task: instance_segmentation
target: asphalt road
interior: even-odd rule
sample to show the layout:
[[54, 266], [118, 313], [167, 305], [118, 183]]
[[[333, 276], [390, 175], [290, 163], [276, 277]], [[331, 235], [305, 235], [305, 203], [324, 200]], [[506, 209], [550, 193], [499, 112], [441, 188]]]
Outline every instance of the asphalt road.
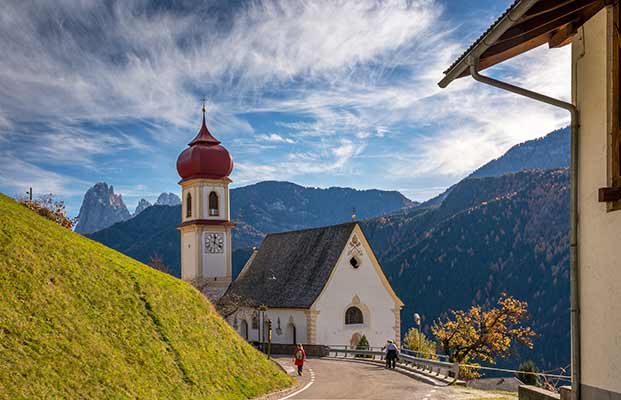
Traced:
[[285, 397], [285, 399], [299, 400], [304, 399], [326, 399], [376, 399], [380, 400], [395, 399], [442, 400], [472, 398], [472, 391], [459, 388], [449, 387], [442, 384], [434, 385], [431, 381], [419, 380], [395, 371], [387, 370], [382, 366], [358, 361], [350, 361], [326, 359], [311, 359], [306, 362], [304, 374], [300, 383], [301, 392]]

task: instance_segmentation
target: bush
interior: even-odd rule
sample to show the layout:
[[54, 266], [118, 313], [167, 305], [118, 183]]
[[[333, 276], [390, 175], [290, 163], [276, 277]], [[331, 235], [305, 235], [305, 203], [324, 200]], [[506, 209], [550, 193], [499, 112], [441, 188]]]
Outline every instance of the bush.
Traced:
[[[532, 374], [533, 373], [539, 372], [539, 371], [535, 364], [532, 360], [530, 360], [520, 364], [518, 368], [520, 372], [516, 373], [516, 378], [526, 385], [540, 386], [541, 384], [540, 376]], [[529, 373], [523, 373], [527, 371]]]
[[31, 201], [28, 199], [19, 199], [18, 202], [22, 205], [44, 217], [68, 229], [72, 229], [77, 219], [70, 219], [66, 214], [65, 206], [63, 201], [58, 201], [54, 199], [54, 195], [52, 193], [42, 196], [38, 199]]
[[[368, 340], [365, 335], [363, 335], [356, 346], [356, 350], [369, 350], [370, 345], [369, 344]], [[372, 356], [368, 355], [356, 355], [356, 357], [363, 358], [369, 358]]]
[[[436, 352], [436, 343], [428, 339], [424, 333], [420, 332], [415, 328], [411, 328], [406, 334], [403, 340], [404, 344], [409, 350], [422, 353], [435, 354]], [[426, 354], [422, 355], [421, 353], [420, 357], [427, 358], [431, 358], [431, 356]]]

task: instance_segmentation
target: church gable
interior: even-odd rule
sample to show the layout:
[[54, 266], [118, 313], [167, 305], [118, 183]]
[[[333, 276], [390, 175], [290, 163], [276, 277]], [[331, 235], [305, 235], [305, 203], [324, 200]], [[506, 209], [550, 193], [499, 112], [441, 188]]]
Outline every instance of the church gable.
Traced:
[[344, 294], [351, 290], [353, 295], [352, 304], [361, 304], [360, 296], [364, 294], [366, 298], [372, 297], [379, 287], [394, 303], [397, 308], [403, 307], [403, 303], [398, 297], [392, 288], [382, 269], [376, 256], [359, 225], [356, 224], [340, 254], [339, 258], [315, 304], [319, 304], [324, 296], [331, 291]]
[[356, 225], [342, 249], [337, 262], [321, 293], [310, 308], [317, 315], [315, 326], [317, 343], [344, 344], [355, 345], [363, 334], [373, 346], [380, 346], [389, 339], [400, 343], [400, 310], [404, 306], [389, 284], [373, 251], [360, 227]]

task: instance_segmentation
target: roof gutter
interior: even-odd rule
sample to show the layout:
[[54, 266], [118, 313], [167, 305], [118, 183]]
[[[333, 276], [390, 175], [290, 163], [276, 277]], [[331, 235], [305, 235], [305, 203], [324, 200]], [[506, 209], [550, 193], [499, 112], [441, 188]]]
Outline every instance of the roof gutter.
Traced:
[[579, 153], [578, 149], [579, 127], [579, 113], [575, 105], [489, 77], [481, 75], [478, 71], [479, 55], [472, 55], [466, 58], [469, 66], [470, 73], [475, 80], [501, 89], [569, 111], [571, 116], [571, 148], [570, 181], [571, 188], [570, 203], [570, 300], [571, 322], [571, 360], [572, 400], [580, 400], [581, 373], [580, 368], [580, 315], [579, 306], [580, 302], [579, 291], [579, 272], [578, 243], [578, 161]]
[[460, 77], [469, 67], [469, 58], [474, 56], [477, 60], [488, 49], [518, 20], [539, 0], [523, 0], [516, 4], [504, 17], [500, 19], [488, 33], [472, 48], [468, 54], [464, 55], [460, 61], [452, 68], [446, 72], [445, 76], [438, 84], [441, 88], [445, 88], [454, 80]]

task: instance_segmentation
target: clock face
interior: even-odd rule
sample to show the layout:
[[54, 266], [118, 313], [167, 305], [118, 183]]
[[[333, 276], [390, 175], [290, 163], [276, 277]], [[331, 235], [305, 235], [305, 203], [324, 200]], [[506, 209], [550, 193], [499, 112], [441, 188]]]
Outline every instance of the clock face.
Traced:
[[224, 233], [205, 233], [205, 249], [206, 253], [223, 253], [224, 243]]

